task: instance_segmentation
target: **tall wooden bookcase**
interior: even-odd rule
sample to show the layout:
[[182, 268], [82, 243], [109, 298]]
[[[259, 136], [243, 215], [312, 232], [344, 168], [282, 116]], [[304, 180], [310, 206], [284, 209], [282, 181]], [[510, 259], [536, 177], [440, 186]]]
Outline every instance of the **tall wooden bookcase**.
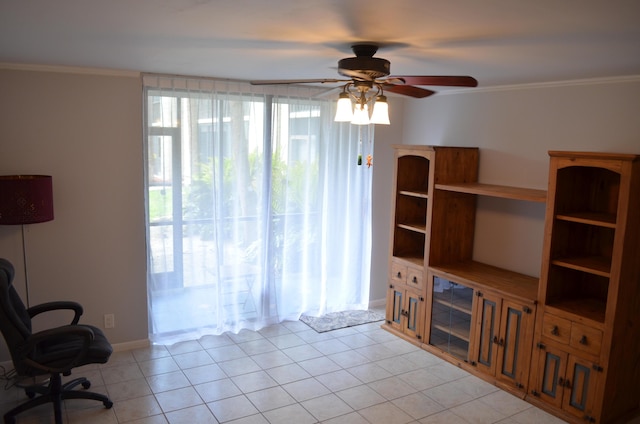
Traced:
[[637, 411], [640, 398], [640, 155], [567, 152], [550, 152], [549, 195], [546, 213], [541, 282], [539, 291], [540, 313], [537, 318], [531, 375], [532, 385], [530, 393], [533, 402], [545, 406], [549, 405], [565, 419], [581, 422], [607, 423], [619, 420]]
[[511, 201], [544, 202], [547, 194], [543, 191], [477, 183], [479, 149], [433, 146], [396, 146], [393, 219], [391, 229], [390, 270], [387, 309], [387, 328], [440, 356], [509, 390], [518, 392], [524, 397], [529, 376], [529, 365], [539, 279], [475, 261], [473, 251], [477, 196], [499, 197]]
[[[570, 422], [609, 423], [622, 422], [640, 411], [640, 155], [573, 152], [550, 152], [549, 187], [548, 191], [477, 183], [479, 149], [429, 146], [395, 146], [394, 210], [392, 219], [386, 329]], [[518, 202], [546, 202], [544, 238], [540, 278], [478, 262], [473, 257], [473, 240], [476, 227], [476, 201], [479, 196], [495, 197]]]
[[435, 182], [462, 183], [477, 180], [478, 148], [468, 148], [428, 146], [394, 146], [395, 154], [394, 190], [393, 191], [394, 203], [391, 228], [391, 238], [386, 320], [387, 326], [411, 341], [420, 343], [424, 337], [425, 303], [427, 296], [425, 280], [427, 271], [432, 225], [432, 207]]
[[[640, 156], [632, 155], [551, 152], [549, 191], [477, 183], [479, 149], [433, 146], [395, 146], [394, 208], [392, 221], [386, 321], [385, 328], [435, 354], [571, 422], [612, 423], [637, 411], [640, 398], [640, 227]], [[476, 224], [476, 204], [479, 195], [517, 202], [546, 202], [544, 243], [540, 278], [479, 262], [473, 256], [473, 242]]]

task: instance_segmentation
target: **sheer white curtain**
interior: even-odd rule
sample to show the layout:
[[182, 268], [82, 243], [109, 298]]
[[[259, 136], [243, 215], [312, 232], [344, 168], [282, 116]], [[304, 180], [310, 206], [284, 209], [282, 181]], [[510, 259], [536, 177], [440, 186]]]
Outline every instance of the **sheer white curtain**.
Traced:
[[254, 329], [285, 320], [296, 320], [303, 312], [316, 315], [339, 310], [367, 308], [369, 295], [371, 236], [371, 168], [358, 164], [358, 155], [373, 154], [373, 128], [333, 123], [333, 101], [319, 99], [320, 89], [300, 87], [256, 87], [239, 82], [144, 75], [145, 129], [149, 317], [152, 341], [165, 343], [245, 328]]

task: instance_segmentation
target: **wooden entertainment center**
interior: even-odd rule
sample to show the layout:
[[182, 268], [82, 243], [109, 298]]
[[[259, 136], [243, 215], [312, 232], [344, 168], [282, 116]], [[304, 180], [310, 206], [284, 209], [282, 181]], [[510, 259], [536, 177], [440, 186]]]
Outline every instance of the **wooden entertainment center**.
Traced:
[[[550, 152], [548, 191], [486, 184], [477, 182], [479, 148], [396, 145], [390, 256], [385, 328], [409, 341], [569, 422], [610, 423], [621, 422], [639, 412], [640, 395], [640, 155], [574, 152]], [[546, 203], [541, 271], [538, 278], [476, 261], [473, 257], [477, 196], [498, 197], [509, 201]]]

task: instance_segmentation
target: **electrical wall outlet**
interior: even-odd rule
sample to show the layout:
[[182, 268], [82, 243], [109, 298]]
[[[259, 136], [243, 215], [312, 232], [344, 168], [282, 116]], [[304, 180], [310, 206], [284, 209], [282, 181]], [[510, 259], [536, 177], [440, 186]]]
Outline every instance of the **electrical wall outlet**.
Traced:
[[106, 329], [110, 329], [115, 327], [115, 318], [114, 314], [105, 314], [104, 317], [104, 328]]

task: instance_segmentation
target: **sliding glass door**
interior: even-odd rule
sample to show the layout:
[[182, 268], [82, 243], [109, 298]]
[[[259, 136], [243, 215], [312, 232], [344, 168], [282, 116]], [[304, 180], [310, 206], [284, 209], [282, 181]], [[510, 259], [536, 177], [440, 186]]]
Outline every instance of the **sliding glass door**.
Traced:
[[[349, 132], [333, 126], [329, 103], [309, 98], [275, 96], [270, 94], [148, 87], [146, 91], [147, 128], [145, 137], [147, 190], [148, 284], [152, 339], [161, 340], [259, 327], [286, 319], [297, 319], [302, 312], [323, 312], [351, 307], [365, 307], [368, 299], [370, 171], [354, 163], [359, 140]], [[357, 220], [345, 219], [344, 210], [357, 209]], [[345, 186], [356, 192], [358, 197], [348, 200]], [[359, 275], [355, 278], [344, 279], [352, 273]], [[353, 161], [344, 160], [351, 154]]]

